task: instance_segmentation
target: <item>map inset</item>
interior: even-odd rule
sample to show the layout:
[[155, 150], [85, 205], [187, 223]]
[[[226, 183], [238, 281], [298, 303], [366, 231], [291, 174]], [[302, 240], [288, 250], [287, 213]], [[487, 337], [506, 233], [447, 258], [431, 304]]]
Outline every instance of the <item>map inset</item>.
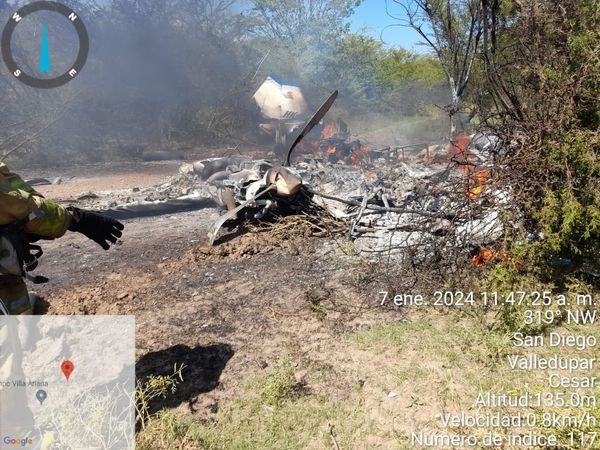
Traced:
[[135, 320], [133, 316], [0, 316], [0, 450], [16, 448], [90, 450], [96, 449], [125, 450], [135, 448]]

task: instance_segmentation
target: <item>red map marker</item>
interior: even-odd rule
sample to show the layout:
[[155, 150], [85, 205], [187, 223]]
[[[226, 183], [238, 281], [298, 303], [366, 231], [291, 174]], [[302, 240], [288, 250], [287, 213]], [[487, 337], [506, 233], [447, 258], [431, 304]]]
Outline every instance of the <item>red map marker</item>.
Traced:
[[63, 373], [67, 381], [68, 382], [71, 375], [74, 369], [74, 363], [69, 360], [65, 360], [61, 365], [61, 370]]

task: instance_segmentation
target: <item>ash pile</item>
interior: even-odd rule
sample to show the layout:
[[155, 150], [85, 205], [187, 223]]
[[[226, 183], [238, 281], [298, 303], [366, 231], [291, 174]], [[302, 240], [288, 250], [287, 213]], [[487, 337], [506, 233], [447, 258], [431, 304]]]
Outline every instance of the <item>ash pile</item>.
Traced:
[[360, 165], [332, 164], [319, 158], [305, 158], [297, 164], [301, 174], [316, 193], [314, 200], [337, 219], [345, 221], [348, 225], [348, 235], [353, 239], [358, 250], [375, 258], [379, 256], [396, 256], [404, 252], [427, 255], [450, 251], [457, 254], [467, 252], [471, 254], [492, 244], [502, 236], [501, 213], [504, 195], [498, 192], [493, 194], [487, 171], [478, 166], [478, 171], [470, 174], [460, 170], [450, 161], [444, 162], [442, 156], [438, 155], [440, 162], [434, 164], [418, 156], [410, 160], [368, 153]]
[[[492, 160], [489, 154], [489, 143], [481, 136], [463, 136], [450, 143], [421, 147], [371, 149], [348, 135], [343, 140], [337, 132], [298, 148], [290, 166], [284, 166], [274, 160], [243, 156], [212, 158], [184, 164], [179, 174], [151, 187], [89, 193], [68, 201], [84, 207], [105, 211], [122, 218], [200, 210], [213, 216], [215, 205], [223, 211], [210, 231], [208, 243], [219, 245], [219, 233], [224, 225], [234, 228], [245, 222], [266, 224], [282, 216], [299, 215], [317, 222], [325, 222], [322, 227], [351, 240], [355, 251], [373, 260], [410, 255], [412, 262], [443, 255], [472, 258], [474, 263], [481, 264], [500, 255], [492, 250], [503, 233], [502, 211], [509, 203], [508, 191], [494, 186]], [[328, 134], [334, 125], [328, 124], [323, 128]]]
[[209, 236], [210, 244], [214, 242], [224, 223], [238, 220], [267, 221], [274, 217], [293, 214], [315, 215], [326, 213], [344, 226], [336, 228], [354, 241], [356, 251], [373, 259], [410, 254], [414, 258], [451, 252], [458, 257], [471, 256], [474, 262], [490, 257], [489, 247], [501, 237], [503, 229], [500, 213], [508, 198], [505, 192], [493, 188], [492, 168], [483, 146], [477, 143], [481, 139], [462, 136], [456, 141], [406, 152], [396, 148], [372, 150], [356, 141], [341, 140], [333, 145], [331, 139], [324, 139], [311, 151], [298, 154], [290, 167], [285, 167], [266, 160], [253, 160], [245, 157], [207, 159], [183, 166], [182, 172], [198, 179], [214, 200], [227, 212], [217, 221]]

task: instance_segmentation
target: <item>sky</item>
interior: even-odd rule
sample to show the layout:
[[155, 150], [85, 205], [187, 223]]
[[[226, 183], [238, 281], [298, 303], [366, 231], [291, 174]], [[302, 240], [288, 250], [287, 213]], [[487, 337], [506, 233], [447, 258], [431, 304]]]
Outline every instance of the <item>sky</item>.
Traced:
[[[378, 39], [382, 39], [387, 46], [394, 47], [402, 47], [420, 52], [424, 52], [425, 48], [416, 45], [420, 40], [419, 35], [412, 29], [400, 26], [389, 26], [400, 23], [397, 19], [392, 18], [388, 13], [397, 16], [401, 16], [402, 10], [393, 0], [364, 0], [361, 6], [355, 9], [354, 15], [350, 18], [351, 32], [358, 32], [366, 28], [366, 34]], [[387, 12], [386, 11], [386, 1], [387, 1]]]

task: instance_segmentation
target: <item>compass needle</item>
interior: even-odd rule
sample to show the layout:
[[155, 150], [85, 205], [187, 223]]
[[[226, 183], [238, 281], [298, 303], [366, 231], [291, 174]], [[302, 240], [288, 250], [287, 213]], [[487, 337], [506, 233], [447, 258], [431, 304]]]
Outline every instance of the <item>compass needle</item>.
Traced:
[[43, 22], [42, 37], [42, 41], [40, 55], [40, 60], [39, 64], [40, 72], [44, 73], [48, 73], [51, 71], [50, 54], [48, 41], [47, 28], [46, 21]]

